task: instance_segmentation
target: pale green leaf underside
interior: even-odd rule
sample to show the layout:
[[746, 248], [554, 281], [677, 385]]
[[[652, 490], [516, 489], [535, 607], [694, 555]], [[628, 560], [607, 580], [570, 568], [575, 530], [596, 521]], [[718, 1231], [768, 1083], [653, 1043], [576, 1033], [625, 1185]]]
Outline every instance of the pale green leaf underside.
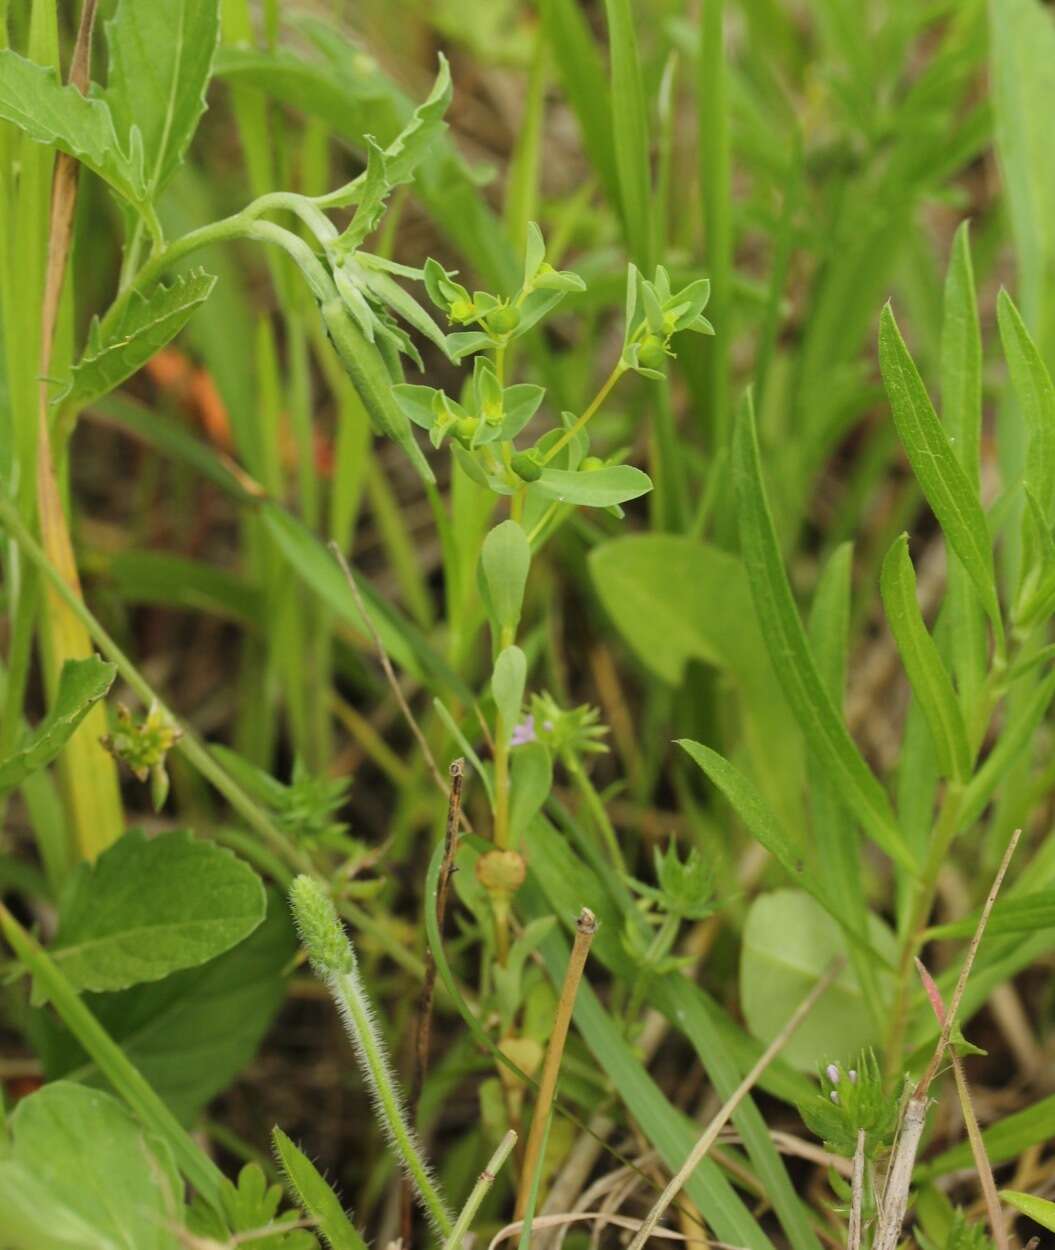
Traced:
[[20, 1102], [11, 1119], [13, 1145], [0, 1167], [0, 1209], [3, 1213], [3, 1238], [14, 1237], [13, 1245], [22, 1250], [174, 1250], [180, 1245], [175, 1229], [183, 1220], [183, 1188], [167, 1144], [144, 1130], [118, 1101], [108, 1094], [62, 1080], [45, 1086]]

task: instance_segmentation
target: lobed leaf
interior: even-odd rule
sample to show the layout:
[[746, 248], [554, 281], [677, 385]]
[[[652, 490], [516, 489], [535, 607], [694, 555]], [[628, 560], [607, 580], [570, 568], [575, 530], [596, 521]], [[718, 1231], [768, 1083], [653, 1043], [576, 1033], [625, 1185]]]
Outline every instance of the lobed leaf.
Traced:
[[114, 307], [117, 314], [93, 321], [85, 351], [73, 367], [69, 388], [55, 400], [81, 407], [109, 393], [134, 374], [178, 334], [198, 306], [208, 298], [215, 284], [215, 278], [198, 269], [190, 274], [177, 276], [168, 287], [162, 283], [145, 295], [134, 289]]

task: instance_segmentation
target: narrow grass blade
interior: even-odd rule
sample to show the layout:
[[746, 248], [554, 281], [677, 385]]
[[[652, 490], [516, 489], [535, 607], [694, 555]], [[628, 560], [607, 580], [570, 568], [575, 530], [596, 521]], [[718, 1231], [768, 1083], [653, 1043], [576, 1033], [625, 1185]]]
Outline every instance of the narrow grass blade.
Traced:
[[1001, 340], [1014, 391], [1028, 434], [1028, 443], [1024, 481], [1040, 504], [1045, 516], [1050, 518], [1055, 497], [1055, 388], [1045, 363], [1018, 310], [1007, 291], [1002, 289], [997, 299], [997, 318]]
[[748, 394], [738, 416], [733, 445], [733, 470], [738, 500], [741, 544], [760, 624], [774, 666], [809, 747], [828, 773], [842, 800], [878, 845], [910, 871], [916, 866], [900, 832], [888, 796], [863, 759], [836, 710], [818, 672], [785, 573], [761, 475], [760, 459], [752, 405]]
[[884, 308], [880, 319], [879, 352], [881, 370], [899, 437], [916, 477], [953, 551], [957, 554], [976, 589], [993, 628], [999, 649], [1003, 649], [1003, 625], [996, 589], [992, 549], [986, 520], [977, 494], [955, 456], [888, 304]]
[[971, 772], [971, 758], [963, 716], [950, 678], [944, 667], [938, 649], [923, 620], [918, 604], [915, 573], [908, 549], [908, 534], [902, 534], [891, 547], [882, 565], [880, 587], [886, 616], [914, 693], [928, 722], [937, 752], [940, 770], [946, 776], [966, 783]]
[[654, 243], [650, 204], [651, 190], [649, 167], [649, 126], [631, 0], [604, 0], [610, 40], [612, 121], [616, 165], [630, 251], [633, 260], [644, 273], [651, 274], [654, 263]]

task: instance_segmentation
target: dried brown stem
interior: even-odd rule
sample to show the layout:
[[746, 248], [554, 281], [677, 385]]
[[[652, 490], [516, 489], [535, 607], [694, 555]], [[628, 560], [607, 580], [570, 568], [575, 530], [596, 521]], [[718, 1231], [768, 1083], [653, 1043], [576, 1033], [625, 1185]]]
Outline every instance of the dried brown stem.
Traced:
[[516, 1219], [522, 1219], [527, 1207], [535, 1172], [541, 1161], [540, 1157], [545, 1131], [551, 1112], [563, 1052], [575, 1002], [592, 941], [597, 929], [597, 922], [590, 909], [582, 908], [577, 923], [575, 940], [569, 959], [546, 1052], [519, 1181], [515, 1209]]

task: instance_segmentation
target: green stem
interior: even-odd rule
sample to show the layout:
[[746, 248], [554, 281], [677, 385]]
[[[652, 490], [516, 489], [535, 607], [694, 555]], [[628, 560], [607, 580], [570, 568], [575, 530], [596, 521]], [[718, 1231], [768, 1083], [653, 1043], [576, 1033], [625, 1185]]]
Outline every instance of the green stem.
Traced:
[[444, 1244], [443, 1250], [458, 1250], [476, 1215], [483, 1201], [493, 1184], [498, 1172], [504, 1164], [517, 1140], [517, 1134], [510, 1129], [505, 1135], [478, 1178], [456, 1221], [449, 1237]]
[[570, 751], [564, 751], [561, 756], [562, 762], [576, 784], [599, 830], [613, 865], [620, 874], [626, 875], [627, 870], [616, 832], [602, 801], [596, 789], [582, 765], [577, 755]]
[[452, 1235], [454, 1224], [406, 1118], [402, 1098], [397, 1089], [382, 1039], [376, 1027], [374, 1010], [360, 978], [355, 952], [339, 921], [332, 902], [318, 881], [303, 875], [294, 882], [289, 897], [301, 936], [317, 975], [325, 982], [341, 1013], [365, 1079], [374, 1097], [375, 1109], [436, 1231], [446, 1239]]
[[902, 1061], [914, 957], [934, 903], [939, 872], [957, 832], [962, 806], [964, 790], [961, 784], [949, 782], [930, 841], [928, 856], [918, 881], [903, 935], [898, 965], [896, 990], [885, 1051], [885, 1071], [889, 1081], [897, 1075]]
[[[221, 766], [190, 727], [180, 722], [83, 602], [71, 589], [54, 567], [21, 520], [15, 507], [0, 495], [0, 521], [27, 557], [40, 571], [83, 624], [98, 648], [117, 667], [123, 678], [147, 707], [155, 702], [162, 713], [181, 728], [182, 734], [175, 747], [261, 837], [276, 854], [298, 871], [311, 871], [310, 861], [286, 837], [272, 820]], [[373, 936], [389, 956], [421, 980], [425, 967], [402, 943], [354, 902], [346, 900], [340, 904], [340, 913], [360, 930]]]
[[620, 359], [612, 370], [589, 405], [575, 422], [549, 450], [541, 459], [540, 463], [545, 466], [584, 428], [600, 408], [619, 379], [628, 370]]

